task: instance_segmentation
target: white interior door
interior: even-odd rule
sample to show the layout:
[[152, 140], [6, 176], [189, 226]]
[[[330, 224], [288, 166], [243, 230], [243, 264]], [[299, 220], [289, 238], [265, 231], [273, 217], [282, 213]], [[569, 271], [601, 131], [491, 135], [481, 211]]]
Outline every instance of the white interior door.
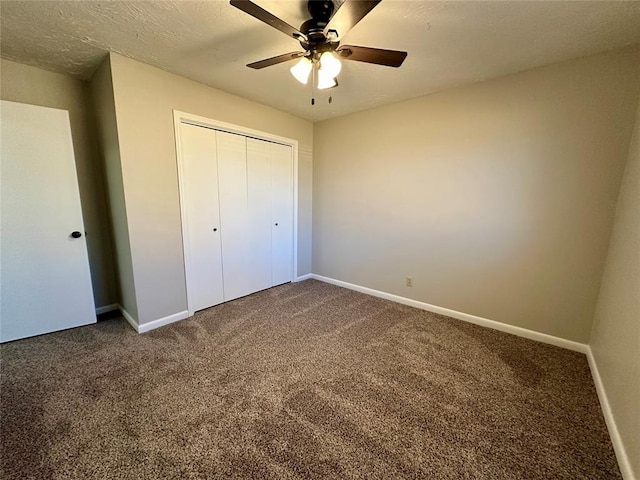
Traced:
[[271, 189], [270, 142], [247, 137], [247, 166], [248, 204], [249, 222], [247, 226], [247, 233], [249, 240], [247, 255], [250, 259], [252, 267], [252, 273], [250, 279], [250, 288], [253, 293], [273, 286], [271, 266], [272, 262], [271, 243]]
[[1, 232], [0, 275], [0, 341], [4, 342], [92, 323], [96, 322], [95, 310], [76, 172], [68, 111], [3, 101], [0, 106]]
[[248, 234], [248, 226], [250, 222], [248, 206], [246, 141], [245, 136], [216, 131], [217, 141], [218, 175], [219, 187], [222, 252], [224, 292], [224, 299], [227, 301], [253, 293], [251, 280], [252, 272], [251, 256], [247, 254], [250, 250], [250, 239]]
[[293, 275], [293, 217], [294, 213], [293, 202], [293, 163], [291, 147], [286, 145], [271, 143], [271, 222], [272, 248], [271, 257], [272, 285], [278, 285], [292, 281]]
[[180, 123], [180, 130], [182, 161], [181, 168], [181, 190], [183, 231], [185, 231], [185, 257], [188, 303], [190, 311], [198, 311], [224, 302], [218, 187], [218, 180], [216, 150], [216, 131], [211, 129]]

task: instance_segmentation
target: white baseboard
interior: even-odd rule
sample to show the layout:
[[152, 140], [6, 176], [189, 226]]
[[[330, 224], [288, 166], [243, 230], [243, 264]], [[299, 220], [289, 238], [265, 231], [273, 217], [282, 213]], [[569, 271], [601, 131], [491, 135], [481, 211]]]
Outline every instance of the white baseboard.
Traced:
[[119, 310], [119, 305], [117, 304], [110, 304], [101, 307], [97, 307], [96, 310], [96, 315], [98, 315], [110, 312]]
[[134, 328], [137, 333], [141, 334], [178, 321], [190, 317], [187, 310], [174, 314], [149, 322], [143, 324], [139, 324], [121, 305], [117, 305], [118, 308], [127, 322]]
[[313, 278], [313, 274], [304, 274], [306, 275], [299, 276], [294, 279], [293, 282], [299, 282], [307, 280]]
[[602, 379], [600, 375], [594, 355], [590, 347], [587, 349], [587, 357], [601, 407], [618, 463], [623, 479], [628, 480], [636, 480], [634, 474], [614, 417], [610, 405]]
[[152, 321], [138, 325], [137, 331], [141, 334], [155, 329], [187, 318], [190, 316], [187, 310]]
[[118, 305], [118, 309], [121, 313], [127, 322], [133, 327], [136, 332], [140, 333], [139, 331], [139, 327], [137, 322], [119, 303]]
[[420, 309], [444, 315], [481, 326], [501, 331], [522, 337], [586, 354], [588, 350], [588, 345], [581, 343], [511, 325], [442, 307], [437, 306], [389, 293], [315, 274], [311, 274], [310, 278], [346, 288]]

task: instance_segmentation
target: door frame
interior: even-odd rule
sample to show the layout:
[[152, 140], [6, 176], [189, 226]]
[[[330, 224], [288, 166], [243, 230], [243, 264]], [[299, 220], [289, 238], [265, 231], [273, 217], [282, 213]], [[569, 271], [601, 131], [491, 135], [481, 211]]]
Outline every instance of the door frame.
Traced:
[[180, 132], [180, 124], [183, 123], [257, 139], [290, 146], [292, 150], [293, 174], [293, 235], [292, 282], [298, 277], [298, 212], [299, 208], [298, 167], [298, 141], [296, 140], [249, 128], [173, 109], [174, 131], [177, 165], [179, 190], [183, 252], [185, 275], [185, 286], [188, 315], [192, 316], [195, 312], [189, 302], [188, 281], [191, 269], [188, 246], [188, 232], [185, 222], [185, 200], [183, 196], [185, 191], [183, 167], [182, 146]]

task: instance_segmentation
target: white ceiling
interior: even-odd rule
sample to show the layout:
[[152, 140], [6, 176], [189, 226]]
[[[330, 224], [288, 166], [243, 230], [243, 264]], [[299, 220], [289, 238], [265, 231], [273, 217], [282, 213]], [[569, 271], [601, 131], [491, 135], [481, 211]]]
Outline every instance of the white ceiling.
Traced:
[[[86, 79], [90, 77], [109, 50], [143, 62], [313, 121], [329, 118], [453, 87], [640, 42], [640, 1], [426, 1], [384, 0], [344, 38], [342, 43], [408, 51], [408, 57], [400, 69], [344, 61], [339, 87], [332, 90], [333, 104], [327, 104], [327, 93], [321, 93], [315, 106], [310, 106], [310, 87], [299, 84], [287, 70], [293, 64], [285, 63], [257, 71], [244, 67], [248, 63], [299, 49], [296, 41], [229, 5], [227, 1], [4, 1], [0, 2], [1, 25], [0, 36], [1, 57]], [[305, 0], [254, 0], [259, 5], [297, 27], [308, 18]]]

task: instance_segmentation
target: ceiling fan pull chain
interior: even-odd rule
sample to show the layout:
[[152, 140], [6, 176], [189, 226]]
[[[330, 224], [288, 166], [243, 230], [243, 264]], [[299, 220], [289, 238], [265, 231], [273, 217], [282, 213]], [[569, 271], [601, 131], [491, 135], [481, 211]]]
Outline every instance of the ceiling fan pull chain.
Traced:
[[315, 87], [316, 67], [316, 63], [312, 61], [312, 71], [311, 92], [311, 105], [314, 106], [315, 104]]

